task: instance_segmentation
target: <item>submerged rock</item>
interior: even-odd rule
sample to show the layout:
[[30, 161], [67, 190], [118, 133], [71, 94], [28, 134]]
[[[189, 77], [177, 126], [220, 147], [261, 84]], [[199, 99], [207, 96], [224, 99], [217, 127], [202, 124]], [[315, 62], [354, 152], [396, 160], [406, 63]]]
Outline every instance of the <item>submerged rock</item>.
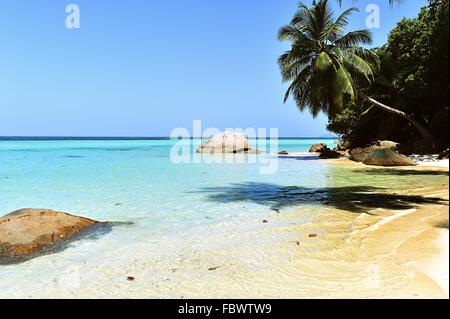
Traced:
[[66, 213], [45, 209], [33, 209], [27, 208], [13, 212], [0, 218], [0, 259], [23, 257], [38, 253], [50, 247], [59, 242], [70, 239], [88, 228], [100, 223], [90, 219], [71, 215]]
[[248, 139], [243, 133], [237, 132], [223, 132], [212, 137], [197, 148], [197, 153], [205, 153], [209, 154], [222, 153], [237, 153], [248, 152], [252, 150], [248, 141]]
[[324, 149], [328, 148], [327, 144], [323, 143], [317, 143], [319, 144], [314, 144], [310, 147], [309, 152], [312, 153], [319, 152], [323, 149]]
[[414, 166], [415, 164], [410, 158], [397, 152], [390, 149], [377, 149], [370, 153], [362, 163], [368, 165], [383, 166]]

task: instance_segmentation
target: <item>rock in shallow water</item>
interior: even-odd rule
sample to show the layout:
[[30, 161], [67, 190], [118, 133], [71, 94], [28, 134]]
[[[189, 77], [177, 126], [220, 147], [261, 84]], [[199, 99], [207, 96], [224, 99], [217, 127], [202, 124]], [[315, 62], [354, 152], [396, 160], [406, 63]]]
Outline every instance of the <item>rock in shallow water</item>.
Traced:
[[7, 259], [30, 256], [40, 252], [60, 242], [71, 239], [76, 235], [93, 226], [102, 223], [86, 218], [71, 215], [66, 213], [45, 209], [32, 209], [28, 208], [13, 212], [0, 218], [0, 260]]
[[208, 140], [199, 146], [197, 153], [217, 154], [230, 153], [236, 153], [247, 152], [251, 151], [251, 148], [247, 138], [243, 133], [237, 132], [223, 132], [212, 137]]
[[385, 166], [412, 166], [417, 165], [410, 158], [397, 152], [390, 149], [377, 149], [370, 153], [362, 163], [366, 165]]

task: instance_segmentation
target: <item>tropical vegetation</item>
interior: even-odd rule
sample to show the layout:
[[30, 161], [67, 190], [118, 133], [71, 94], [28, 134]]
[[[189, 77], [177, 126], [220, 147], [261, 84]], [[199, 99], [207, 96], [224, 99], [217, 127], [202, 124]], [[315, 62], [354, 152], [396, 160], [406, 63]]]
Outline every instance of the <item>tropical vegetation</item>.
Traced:
[[427, 145], [427, 149], [410, 151], [433, 151], [448, 147], [448, 21], [448, 0], [434, 0], [421, 10], [417, 19], [402, 19], [395, 29], [391, 31], [388, 41], [383, 47], [368, 49], [372, 41], [371, 33], [367, 30], [357, 30], [346, 32], [349, 17], [357, 8], [350, 8], [335, 17], [328, 0], [313, 1], [312, 8], [300, 2], [298, 10], [289, 24], [279, 30], [279, 39], [291, 43], [290, 49], [279, 57], [279, 63], [283, 81], [289, 84], [284, 100], [292, 97], [301, 111], [307, 109], [315, 116], [322, 112], [328, 115], [329, 119], [328, 129], [340, 135], [349, 143], [355, 146], [361, 146], [379, 139], [388, 139], [411, 145]]

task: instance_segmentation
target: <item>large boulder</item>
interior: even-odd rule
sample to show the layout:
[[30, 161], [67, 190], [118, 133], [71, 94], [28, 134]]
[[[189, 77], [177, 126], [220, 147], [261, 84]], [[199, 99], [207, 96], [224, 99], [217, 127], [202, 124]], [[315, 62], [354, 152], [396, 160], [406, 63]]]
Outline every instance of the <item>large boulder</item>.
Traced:
[[364, 162], [364, 161], [370, 153], [379, 148], [378, 146], [368, 146], [370, 147], [360, 148], [356, 148], [349, 151], [350, 156], [350, 160], [357, 162]]
[[216, 135], [212, 137], [197, 148], [197, 153], [205, 153], [209, 154], [222, 153], [235, 153], [248, 152], [252, 150], [247, 137], [242, 133], [241, 132], [229, 132], [224, 132]]
[[69, 214], [46, 209], [34, 209], [28, 208], [15, 211], [0, 218], [0, 260], [13, 258], [24, 257], [38, 253], [54, 245], [59, 242], [73, 238], [76, 235], [99, 223], [99, 222], [86, 218], [75, 216]]
[[310, 147], [309, 152], [312, 153], [319, 152], [324, 149], [328, 149], [327, 144], [323, 143], [316, 143], [318, 144], [314, 144]]
[[366, 159], [362, 163], [366, 165], [385, 166], [414, 166], [415, 164], [410, 158], [397, 152], [390, 149], [377, 149], [367, 155]]

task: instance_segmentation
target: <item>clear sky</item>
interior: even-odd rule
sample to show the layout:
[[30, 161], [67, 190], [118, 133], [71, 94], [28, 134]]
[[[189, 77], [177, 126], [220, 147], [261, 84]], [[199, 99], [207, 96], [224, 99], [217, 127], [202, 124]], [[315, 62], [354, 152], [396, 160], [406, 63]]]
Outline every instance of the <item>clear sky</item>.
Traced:
[[[0, 136], [168, 136], [174, 127], [192, 128], [192, 120], [201, 119], [204, 127], [231, 128], [238, 127], [279, 128], [280, 136], [299, 136], [318, 137], [326, 134], [326, 119], [323, 115], [313, 120], [308, 113], [299, 113], [292, 100], [283, 105], [284, 90], [276, 61], [279, 55], [288, 47], [276, 39], [278, 28], [289, 22], [296, 9], [297, 0], [27, 0], [1, 0], [0, 5], [0, 38], [3, 44], [0, 53]], [[384, 44], [389, 32], [402, 17], [416, 17], [420, 7], [426, 4], [426, 0], [407, 0], [404, 4], [390, 8], [387, 0], [361, 0], [353, 4], [362, 11], [352, 17], [350, 28], [365, 28], [366, 7], [370, 2], [381, 6], [381, 29], [372, 29], [376, 45]], [[78, 4], [81, 12], [81, 29], [67, 29], [65, 8], [68, 3]], [[352, 1], [344, 0], [343, 8], [351, 7]], [[337, 1], [330, 0], [335, 7]]]

